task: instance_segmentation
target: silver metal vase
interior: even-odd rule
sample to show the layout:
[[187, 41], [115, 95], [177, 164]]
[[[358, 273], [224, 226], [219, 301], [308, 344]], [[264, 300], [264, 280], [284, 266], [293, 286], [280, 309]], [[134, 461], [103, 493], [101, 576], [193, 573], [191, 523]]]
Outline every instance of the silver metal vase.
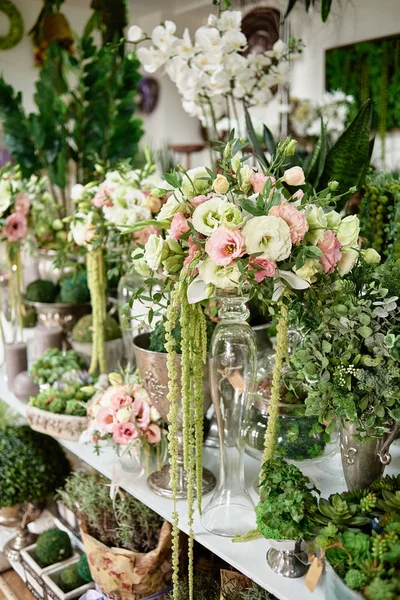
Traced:
[[309, 566], [307, 545], [304, 540], [270, 540], [271, 547], [267, 553], [267, 563], [274, 572], [284, 577], [291, 578], [295, 578], [302, 577], [307, 571]]
[[[144, 333], [135, 337], [133, 342], [137, 366], [144, 386], [153, 404], [160, 413], [162, 418], [167, 422], [170, 405], [168, 398], [168, 383], [167, 354], [148, 350], [149, 344], [149, 333]], [[170, 485], [170, 467], [168, 463], [162, 470], [154, 472], [148, 477], [148, 485], [155, 493], [163, 497], [172, 498], [172, 491]], [[178, 488], [177, 499], [187, 499], [187, 478], [183, 462], [183, 440], [181, 420], [182, 416], [179, 410], [180, 428], [178, 435], [179, 446], [178, 451]], [[208, 469], [203, 469], [203, 495], [209, 492], [215, 487], [216, 479]], [[204, 414], [211, 404], [208, 369], [206, 368], [204, 378]], [[181, 357], [177, 355], [178, 383], [181, 379]]]
[[346, 422], [341, 426], [340, 435], [340, 442], [342, 462], [344, 474], [348, 490], [364, 489], [370, 485], [373, 481], [382, 476], [385, 468], [391, 461], [391, 456], [388, 449], [398, 433], [399, 423], [393, 423], [392, 429], [383, 436], [378, 438], [372, 437], [362, 441], [357, 441], [354, 436], [356, 435], [357, 431], [356, 425]]

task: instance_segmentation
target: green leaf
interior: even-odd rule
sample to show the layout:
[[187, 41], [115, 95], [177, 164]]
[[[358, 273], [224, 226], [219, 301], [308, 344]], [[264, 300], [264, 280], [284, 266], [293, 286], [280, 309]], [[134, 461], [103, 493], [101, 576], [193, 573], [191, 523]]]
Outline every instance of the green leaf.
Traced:
[[286, 19], [289, 15], [290, 13], [293, 9], [297, 2], [297, 0], [289, 0], [288, 3], [288, 5], [286, 11], [284, 15], [284, 19]]
[[265, 211], [264, 207], [261, 208], [258, 204], [251, 200], [247, 199], [243, 199], [239, 201], [240, 206], [245, 210], [254, 216], [261, 216], [265, 215]]
[[175, 188], [179, 188], [182, 182], [182, 178], [178, 172], [174, 171], [170, 173], [164, 173], [164, 178], [167, 182], [170, 185]]
[[367, 326], [363, 326], [358, 329], [358, 333], [365, 339], [369, 337], [373, 334], [373, 330], [369, 327]]
[[247, 131], [254, 150], [256, 156], [260, 164], [265, 170], [269, 167], [268, 162], [263, 152], [252, 123], [251, 118], [246, 105], [244, 107]]
[[268, 151], [272, 156], [275, 155], [277, 147], [273, 136], [269, 128], [264, 124], [263, 131], [263, 135], [264, 143]]
[[321, 0], [321, 17], [323, 22], [326, 22], [330, 12], [332, 1], [333, 0]]

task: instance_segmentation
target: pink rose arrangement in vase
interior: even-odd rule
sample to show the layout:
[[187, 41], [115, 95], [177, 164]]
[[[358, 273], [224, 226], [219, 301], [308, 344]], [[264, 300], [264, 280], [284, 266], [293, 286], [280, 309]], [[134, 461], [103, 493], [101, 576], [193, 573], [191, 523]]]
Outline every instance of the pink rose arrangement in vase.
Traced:
[[110, 385], [104, 390], [96, 394], [87, 412], [89, 419], [89, 427], [82, 437], [82, 441], [91, 441], [99, 451], [101, 445], [110, 444], [114, 446], [121, 457], [133, 453], [145, 462], [147, 472], [153, 460], [160, 469], [165, 459], [167, 442], [165, 426], [158, 411], [152, 404], [147, 393], [137, 377], [113, 373], [109, 375]]

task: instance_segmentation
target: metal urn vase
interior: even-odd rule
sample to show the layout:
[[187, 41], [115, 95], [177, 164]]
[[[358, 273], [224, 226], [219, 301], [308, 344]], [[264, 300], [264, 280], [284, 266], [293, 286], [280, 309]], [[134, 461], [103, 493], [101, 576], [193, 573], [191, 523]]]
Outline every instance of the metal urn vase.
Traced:
[[391, 460], [389, 449], [398, 432], [398, 424], [394, 423], [390, 431], [380, 438], [370, 437], [365, 440], [359, 441], [355, 439], [357, 428], [355, 424], [346, 422], [341, 426], [340, 435], [340, 442], [342, 462], [345, 479], [349, 491], [357, 489], [365, 489], [375, 480], [383, 475], [385, 467], [390, 464]]
[[[167, 423], [170, 404], [167, 398], [168, 388], [167, 354], [148, 350], [150, 338], [148, 332], [134, 337], [134, 350], [138, 369], [145, 388], [152, 402]], [[166, 465], [162, 470], [152, 473], [148, 478], [149, 487], [157, 494], [164, 497], [172, 498], [172, 491], [170, 485], [170, 466]], [[187, 499], [187, 478], [183, 463], [183, 447], [182, 422], [178, 435], [179, 448], [178, 453], [178, 499]], [[216, 481], [214, 476], [208, 469], [203, 469], [203, 495], [209, 492], [214, 488]], [[211, 404], [207, 368], [204, 378], [204, 414]], [[178, 381], [181, 381], [181, 361], [179, 355], [177, 359], [178, 375]]]
[[291, 578], [295, 578], [302, 577], [308, 569], [309, 565], [308, 558], [308, 550], [307, 545], [304, 540], [274, 540], [270, 539], [271, 548], [267, 551], [267, 563], [274, 572], [284, 577]]

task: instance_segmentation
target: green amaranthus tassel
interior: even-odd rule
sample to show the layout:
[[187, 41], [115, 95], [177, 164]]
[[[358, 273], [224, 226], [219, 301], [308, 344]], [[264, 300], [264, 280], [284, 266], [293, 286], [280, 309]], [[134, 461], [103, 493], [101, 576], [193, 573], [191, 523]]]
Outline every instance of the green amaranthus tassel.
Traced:
[[102, 247], [88, 252], [87, 258], [88, 285], [91, 296], [93, 326], [92, 339], [92, 354], [89, 372], [93, 375], [98, 369], [100, 373], [106, 373], [105, 348], [105, 336], [106, 300], [106, 284], [104, 258]]

